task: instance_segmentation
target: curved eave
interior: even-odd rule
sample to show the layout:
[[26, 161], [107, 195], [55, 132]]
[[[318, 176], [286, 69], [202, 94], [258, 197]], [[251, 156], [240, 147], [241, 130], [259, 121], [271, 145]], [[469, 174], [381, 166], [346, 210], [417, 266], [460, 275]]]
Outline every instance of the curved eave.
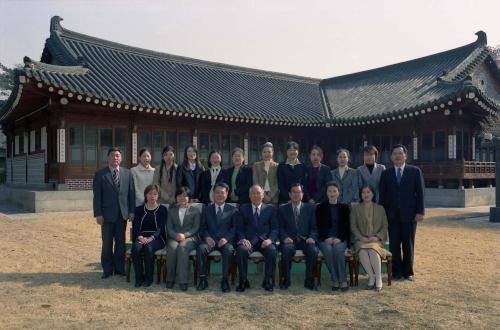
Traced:
[[22, 74], [22, 70], [16, 68], [15, 75], [15, 82], [14, 87], [9, 97], [0, 112], [0, 123], [4, 122], [16, 108], [21, 98], [23, 90], [24, 84], [26, 81], [26, 77]]

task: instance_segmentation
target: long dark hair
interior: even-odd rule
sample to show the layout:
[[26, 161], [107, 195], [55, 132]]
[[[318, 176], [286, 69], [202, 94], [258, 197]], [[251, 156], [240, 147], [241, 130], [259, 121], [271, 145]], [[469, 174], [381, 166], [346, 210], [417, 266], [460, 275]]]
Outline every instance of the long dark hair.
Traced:
[[194, 149], [193, 150], [196, 154], [196, 166], [200, 168], [204, 168], [203, 167], [199, 159], [199, 154], [198, 150], [195, 145], [189, 144], [191, 145], [187, 145], [184, 150], [183, 163], [183, 167], [188, 170], [189, 170], [189, 161], [187, 155], [187, 150], [190, 148]]
[[[164, 147], [162, 151], [162, 157], [160, 166], [159, 179], [159, 183], [161, 187], [163, 173], [165, 162], [164, 157], [166, 153], [170, 151], [175, 155], [175, 150], [172, 146], [168, 145], [169, 146]], [[169, 171], [169, 183], [172, 183], [173, 174], [175, 162], [175, 158], [174, 156], [174, 161]]]
[[212, 166], [211, 161], [211, 157], [213, 154], [217, 154], [219, 155], [221, 159], [221, 164], [220, 164], [221, 166], [223, 162], [222, 157], [222, 152], [221, 154], [220, 150], [214, 149], [216, 150], [212, 150], [209, 154], [208, 159], [208, 167], [211, 168]]

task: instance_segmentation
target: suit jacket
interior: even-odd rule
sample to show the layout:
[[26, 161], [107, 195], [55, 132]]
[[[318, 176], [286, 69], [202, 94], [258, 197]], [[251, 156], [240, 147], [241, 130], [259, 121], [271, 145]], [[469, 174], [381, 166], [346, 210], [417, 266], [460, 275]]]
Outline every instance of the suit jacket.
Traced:
[[186, 164], [182, 164], [181, 166], [177, 168], [177, 178], [176, 182], [177, 184], [177, 188], [181, 187], [186, 186], [191, 190], [192, 198], [198, 199], [200, 194], [200, 177], [205, 168], [196, 166], [194, 172], [184, 166]]
[[292, 184], [297, 183], [304, 185], [304, 181], [305, 173], [306, 169], [304, 164], [300, 163], [294, 166], [282, 162], [278, 166], [277, 175], [278, 179], [279, 195], [279, 203], [285, 203], [289, 201], [289, 189]]
[[272, 200], [272, 203], [277, 204], [278, 202], [278, 197], [279, 191], [277, 175], [278, 163], [271, 160], [268, 174], [265, 170], [265, 161], [254, 162], [252, 169], [253, 180], [253, 184], [257, 184], [264, 188], [265, 186], [266, 178], [268, 179], [270, 188], [270, 196]]
[[307, 165], [304, 178], [305, 198], [306, 202], [307, 201], [313, 198], [316, 203], [321, 203], [327, 200], [326, 193], [326, 185], [331, 179], [330, 167], [321, 163], [320, 165], [316, 179], [316, 183], [317, 189], [316, 194], [312, 197], [309, 191], [309, 184], [310, 178], [312, 174], [312, 165]]
[[[328, 201], [318, 204], [316, 210], [316, 220], [318, 232], [319, 239], [323, 241], [331, 236], [330, 231], [332, 225], [331, 216], [331, 210], [330, 205]], [[339, 203], [337, 204], [338, 210], [338, 233], [339, 233], [337, 238], [341, 240], [346, 242], [348, 247], [350, 243], [350, 209], [349, 205]]]
[[306, 240], [308, 238], [312, 238], [317, 242], [318, 236], [316, 221], [315, 205], [302, 203], [299, 212], [298, 226], [295, 222], [295, 219], [291, 202], [288, 203], [280, 206], [278, 212], [279, 226], [280, 228], [279, 233], [280, 241], [282, 242], [287, 238], [291, 238], [294, 242], [298, 242], [302, 240]]
[[236, 187], [234, 190], [235, 195], [239, 198], [237, 201], [231, 199], [231, 195], [233, 191], [231, 184], [231, 180], [235, 167], [233, 166], [224, 172], [225, 176], [223, 180], [230, 188], [228, 196], [229, 203], [230, 202], [241, 204], [250, 203], [249, 194], [249, 190], [253, 183], [252, 173], [252, 169], [246, 166], [241, 166], [236, 178]]
[[395, 167], [391, 167], [385, 170], [381, 176], [379, 190], [380, 194], [379, 203], [384, 206], [389, 222], [398, 220], [402, 222], [410, 222], [415, 221], [416, 214], [424, 214], [425, 210], [424, 203], [424, 182], [422, 172], [418, 167], [406, 164], [403, 171], [401, 181], [399, 185], [397, 183]]
[[166, 229], [167, 237], [169, 239], [175, 240], [177, 234], [182, 233], [184, 234], [186, 239], [191, 238], [197, 241], [198, 239], [198, 234], [200, 226], [201, 214], [200, 210], [195, 206], [189, 205], [184, 218], [182, 226], [181, 226], [179, 215], [179, 207], [177, 206], [168, 209], [168, 213]]
[[379, 198], [379, 188], [380, 180], [382, 172], [386, 169], [385, 165], [375, 163], [373, 169], [371, 173], [366, 165], [362, 165], [357, 168], [359, 179], [358, 177], [360, 187], [367, 184], [373, 187], [376, 191], [376, 197], [378, 202]]
[[[156, 211], [155, 221], [156, 229], [155, 233], [152, 235], [157, 239], [161, 239], [165, 243], [166, 234], [165, 230], [165, 226], [167, 221], [168, 211], [166, 207], [161, 204]], [[143, 222], [143, 218], [145, 215], [145, 210], [144, 204], [136, 207], [135, 211], [135, 215], [132, 224], [132, 242], [136, 242], [137, 238], [141, 233], [141, 227]]]
[[259, 241], [262, 241], [269, 238], [273, 243], [276, 243], [278, 239], [279, 227], [275, 207], [272, 205], [263, 203], [260, 210], [260, 214], [257, 225], [255, 222], [254, 224], [253, 208], [251, 203], [241, 205], [239, 212], [239, 219], [237, 229], [237, 233], [238, 241], [245, 239], [249, 240], [253, 246], [257, 245]]
[[223, 208], [223, 212], [220, 220], [217, 219], [216, 212], [216, 204], [211, 204], [204, 207], [202, 213], [200, 229], [200, 239], [204, 241], [206, 237], [210, 237], [217, 242], [224, 237], [228, 242], [232, 244], [235, 238], [236, 224], [238, 220], [238, 210], [232, 205], [225, 203]]
[[96, 171], [93, 182], [93, 209], [94, 217], [102, 216], [105, 222], [115, 222], [119, 219], [133, 218], [135, 210], [135, 192], [133, 178], [129, 170], [122, 167], [119, 168], [120, 182], [120, 189], [118, 190], [115, 186], [110, 168], [107, 166], [97, 171]]
[[351, 168], [347, 167], [343, 177], [344, 178], [340, 178], [340, 174], [338, 168], [334, 169], [331, 173], [332, 177], [332, 181], [336, 182], [339, 186], [341, 190], [339, 198], [339, 202], [345, 204], [350, 204], [359, 201], [359, 189], [360, 187], [359, 182], [359, 178], [356, 169]]
[[[198, 197], [200, 201], [201, 202], [205, 204], [209, 204], [213, 201], [210, 200], [210, 194], [212, 189], [211, 182], [211, 168], [208, 168], [208, 169], [202, 172], [200, 176], [199, 183], [199, 197]], [[223, 182], [223, 180], [225, 176], [224, 171], [225, 173], [225, 170], [221, 168], [216, 179], [216, 183], [221, 182]]]

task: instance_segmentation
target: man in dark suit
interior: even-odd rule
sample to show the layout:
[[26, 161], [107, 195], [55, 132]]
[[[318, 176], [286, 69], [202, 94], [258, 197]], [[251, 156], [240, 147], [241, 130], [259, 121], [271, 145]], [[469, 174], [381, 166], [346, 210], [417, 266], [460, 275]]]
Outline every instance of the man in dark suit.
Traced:
[[252, 252], [257, 251], [263, 254], [265, 259], [265, 271], [264, 280], [261, 286], [267, 291], [273, 292], [272, 276], [275, 270], [277, 252], [275, 244], [278, 239], [278, 224], [275, 209], [272, 205], [267, 204], [263, 204], [264, 192], [262, 188], [258, 185], [253, 185], [250, 189], [250, 197], [251, 203], [242, 205], [239, 210], [240, 215], [237, 228], [238, 245], [237, 252], [237, 259], [239, 275], [239, 284], [235, 291], [242, 292], [249, 287], [249, 283], [247, 279], [248, 258]]
[[209, 286], [206, 277], [206, 260], [209, 253], [215, 250], [221, 251], [222, 256], [222, 273], [221, 290], [224, 292], [230, 292], [230, 285], [228, 279], [234, 250], [233, 246], [233, 242], [235, 235], [235, 226], [237, 219], [237, 211], [236, 207], [225, 203], [230, 188], [223, 182], [215, 183], [214, 190], [214, 203], [203, 208], [199, 235], [202, 243], [197, 247], [197, 256], [199, 268], [199, 279], [198, 290], [204, 290]]
[[283, 162], [278, 165], [277, 174], [278, 183], [279, 191], [279, 204], [285, 203], [289, 201], [289, 196], [288, 192], [292, 184], [298, 183], [303, 184], [304, 182], [305, 173], [306, 169], [305, 165], [300, 162], [298, 158], [299, 152], [299, 146], [295, 141], [290, 141], [287, 145], [287, 159]]
[[317, 289], [314, 282], [314, 274], [318, 253], [318, 249], [316, 243], [318, 234], [317, 231], [315, 211], [315, 205], [302, 203], [304, 193], [302, 185], [298, 183], [291, 185], [289, 193], [290, 197], [290, 202], [279, 207], [278, 215], [280, 230], [280, 236], [282, 256], [282, 268], [284, 276], [280, 285], [280, 289], [287, 289], [291, 285], [290, 272], [291, 272], [292, 260], [297, 250], [302, 250], [306, 258], [306, 273], [304, 286], [311, 290]]
[[102, 278], [107, 278], [113, 274], [120, 275], [125, 275], [124, 265], [125, 263], [125, 236], [127, 220], [131, 221], [134, 217], [135, 205], [135, 194], [133, 178], [129, 170], [120, 166], [122, 157], [120, 149], [114, 147], [109, 150], [107, 158], [108, 166], [99, 170], [95, 174], [93, 184], [93, 211], [97, 224], [101, 225], [102, 244], [101, 261], [103, 272]]
[[379, 202], [385, 209], [387, 215], [389, 227], [389, 232], [390, 250], [393, 256], [393, 278], [397, 280], [403, 278], [414, 281], [413, 263], [414, 247], [416, 228], [416, 223], [423, 220], [425, 211], [424, 204], [424, 181], [420, 168], [406, 164], [407, 156], [407, 150], [405, 146], [401, 145], [395, 145], [392, 149], [391, 158], [393, 166], [385, 170], [381, 176], [379, 189], [380, 193]]

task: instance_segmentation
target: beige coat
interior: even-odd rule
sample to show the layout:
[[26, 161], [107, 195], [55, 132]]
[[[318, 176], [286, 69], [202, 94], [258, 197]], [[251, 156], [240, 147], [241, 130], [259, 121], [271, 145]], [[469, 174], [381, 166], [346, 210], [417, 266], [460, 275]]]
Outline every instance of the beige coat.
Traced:
[[153, 183], [160, 186], [160, 202], [163, 204], [167, 204], [169, 205], [175, 203], [175, 197], [177, 173], [177, 164], [173, 164], [174, 168], [171, 182], [169, 182], [169, 170], [168, 172], [164, 166], [161, 181], [160, 183], [160, 165], [155, 169], [153, 179]]
[[[388, 231], [388, 224], [386, 214], [383, 207], [373, 202], [373, 212], [371, 221], [366, 215], [365, 207], [362, 203], [353, 205], [350, 215], [351, 240], [354, 251], [357, 254], [361, 248], [370, 248], [376, 250], [382, 258], [385, 258], [387, 251], [384, 249], [384, 245], [387, 239]], [[372, 236], [379, 238], [379, 241], [372, 243], [362, 243], [361, 238], [366, 237], [370, 237]]]
[[254, 163], [252, 168], [253, 178], [253, 184], [257, 184], [264, 188], [266, 180], [266, 178], [268, 179], [270, 190], [269, 194], [273, 203], [275, 204], [278, 203], [278, 197], [279, 193], [277, 175], [278, 163], [273, 161], [270, 162], [269, 174], [265, 170], [265, 165], [264, 161], [259, 161]]

